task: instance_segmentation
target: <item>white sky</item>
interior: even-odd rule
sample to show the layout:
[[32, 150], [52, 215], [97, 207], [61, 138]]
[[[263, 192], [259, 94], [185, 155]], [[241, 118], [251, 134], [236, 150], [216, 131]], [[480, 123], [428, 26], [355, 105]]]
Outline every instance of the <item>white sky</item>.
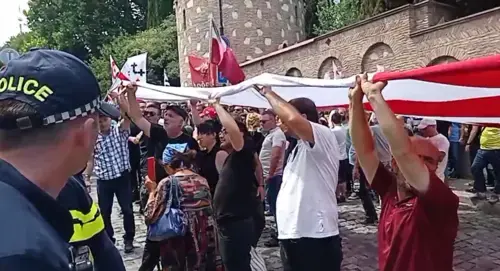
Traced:
[[21, 10], [27, 9], [28, 5], [27, 4], [28, 0], [0, 0], [0, 47], [11, 37], [19, 33], [19, 22], [18, 20], [22, 15], [23, 19], [23, 31], [27, 31], [26, 20], [19, 11], [19, 6]]

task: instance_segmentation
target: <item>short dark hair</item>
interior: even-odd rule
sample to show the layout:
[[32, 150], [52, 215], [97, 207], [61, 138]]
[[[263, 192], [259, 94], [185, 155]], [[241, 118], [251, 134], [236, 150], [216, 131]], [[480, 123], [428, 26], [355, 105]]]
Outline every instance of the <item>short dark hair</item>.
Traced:
[[212, 120], [207, 120], [199, 125], [197, 128], [198, 132], [198, 134], [213, 134], [213, 133], [217, 134], [220, 132], [221, 128], [220, 122], [219, 124], [218, 121]]
[[317, 109], [315, 103], [311, 100], [307, 98], [302, 97], [300, 98], [296, 98], [289, 101], [290, 104], [295, 107], [300, 114], [305, 114], [307, 119], [312, 122], [317, 123], [319, 123], [319, 117]]
[[276, 115], [274, 111], [270, 109], [266, 109], [266, 111], [265, 109], [261, 115], [269, 115], [273, 117], [276, 117]]
[[160, 110], [161, 110], [160, 105], [158, 102], [151, 102], [147, 103], [146, 109], [147, 108], [154, 108]]
[[168, 165], [174, 170], [182, 168], [193, 168], [194, 166], [195, 159], [196, 155], [196, 151], [194, 150], [187, 150], [189, 151], [183, 153], [179, 152], [175, 153], [173, 157], [171, 162]]
[[338, 111], [334, 111], [331, 115], [330, 118], [331, 122], [335, 124], [340, 124], [342, 121], [342, 117]]
[[[7, 150], [19, 148], [23, 146], [48, 144], [57, 142], [57, 138], [61, 136], [61, 133], [65, 131], [68, 126], [72, 121], [69, 121], [65, 123], [54, 124], [28, 129], [0, 130], [0, 150]], [[34, 107], [26, 103], [11, 99], [8, 99], [0, 101], [0, 119], [4, 119], [11, 118], [16, 119], [29, 116], [36, 118], [41, 118], [41, 117]]]
[[243, 136], [248, 136], [249, 134], [248, 128], [247, 128], [246, 124], [245, 124], [241, 121], [239, 119], [235, 119], [235, 121], [240, 131], [241, 132], [245, 135]]

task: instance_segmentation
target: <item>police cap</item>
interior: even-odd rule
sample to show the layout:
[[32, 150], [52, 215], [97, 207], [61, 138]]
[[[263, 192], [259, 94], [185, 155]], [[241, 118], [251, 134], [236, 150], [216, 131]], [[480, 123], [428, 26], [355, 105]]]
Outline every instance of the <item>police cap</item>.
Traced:
[[0, 120], [0, 129], [28, 129], [61, 123], [91, 114], [97, 111], [107, 116], [113, 109], [107, 108], [112, 105], [101, 103], [99, 83], [91, 70], [86, 64], [71, 54], [56, 50], [42, 49], [34, 49], [19, 57], [12, 60], [0, 70], [0, 101], [11, 99], [28, 104], [36, 110], [37, 114], [26, 116], [3, 116]]

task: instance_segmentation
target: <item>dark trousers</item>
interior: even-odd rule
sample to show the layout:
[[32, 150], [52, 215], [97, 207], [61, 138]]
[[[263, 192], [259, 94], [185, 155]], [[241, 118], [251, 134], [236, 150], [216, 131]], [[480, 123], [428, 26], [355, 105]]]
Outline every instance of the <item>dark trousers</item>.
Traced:
[[123, 239], [131, 242], [134, 238], [135, 232], [135, 225], [132, 204], [132, 196], [130, 180], [130, 176], [128, 172], [124, 172], [120, 177], [109, 180], [98, 180], [97, 185], [98, 203], [104, 222], [106, 231], [111, 239], [114, 241], [114, 233], [111, 222], [111, 218], [114, 196], [116, 195], [118, 202], [123, 213], [123, 224], [125, 232]]
[[284, 267], [284, 271], [340, 271], [343, 257], [341, 239], [339, 235], [325, 238], [311, 238], [289, 239], [280, 240], [280, 249], [281, 259]]
[[354, 192], [353, 185], [353, 172], [354, 166], [349, 163], [348, 164], [348, 170], [346, 175], [347, 181], [346, 179], [347, 185], [347, 191], [348, 193], [352, 193]]
[[[495, 176], [500, 176], [500, 150], [485, 150], [479, 149], [476, 155], [473, 163], [471, 167], [471, 171], [474, 178], [474, 189], [479, 192], [486, 192], [486, 181], [483, 170], [487, 167], [488, 163], [492, 165]], [[495, 180], [495, 187], [494, 189], [496, 193], [500, 193], [500, 184], [499, 180]]]
[[227, 221], [218, 224], [218, 237], [220, 254], [225, 267], [225, 271], [251, 271], [250, 263], [251, 259], [250, 253], [251, 247], [255, 241], [255, 225], [253, 217], [241, 220]]
[[141, 265], [138, 271], [152, 271], [156, 268], [155, 267], [159, 265], [161, 253], [160, 250], [160, 242], [151, 241], [146, 238], [145, 243]]
[[460, 173], [461, 149], [462, 146], [460, 142], [450, 142], [448, 164], [449, 176], [458, 178], [462, 175]]
[[[254, 229], [254, 241], [252, 244], [253, 247], [256, 247], [259, 240], [265, 227], [265, 218], [264, 209], [262, 204], [257, 204], [256, 212], [255, 213], [253, 217]], [[258, 200], [260, 201], [260, 197]]]
[[136, 201], [140, 199], [140, 188], [139, 190], [141, 177], [140, 172], [140, 161], [135, 159], [131, 159], [130, 161], [131, 165], [130, 177], [132, 190], [133, 201]]
[[374, 204], [369, 192], [369, 187], [365, 176], [363, 171], [359, 168], [359, 174], [360, 178], [359, 181], [360, 185], [359, 190], [359, 196], [362, 202], [363, 207], [365, 211], [366, 217], [372, 219], [377, 219], [377, 215]]

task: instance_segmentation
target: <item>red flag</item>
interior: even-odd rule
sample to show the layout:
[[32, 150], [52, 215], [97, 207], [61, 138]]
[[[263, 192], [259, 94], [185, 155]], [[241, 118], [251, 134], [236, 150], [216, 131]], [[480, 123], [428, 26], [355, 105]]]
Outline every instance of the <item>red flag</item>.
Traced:
[[219, 70], [224, 77], [233, 85], [237, 84], [245, 80], [245, 75], [243, 71], [239, 65], [233, 52], [231, 48], [227, 48], [222, 60], [220, 64], [219, 65]]
[[212, 64], [209, 60], [202, 57], [195, 56], [190, 54], [189, 59], [189, 65], [193, 86], [202, 87], [214, 87], [217, 78], [216, 73], [216, 65]]

